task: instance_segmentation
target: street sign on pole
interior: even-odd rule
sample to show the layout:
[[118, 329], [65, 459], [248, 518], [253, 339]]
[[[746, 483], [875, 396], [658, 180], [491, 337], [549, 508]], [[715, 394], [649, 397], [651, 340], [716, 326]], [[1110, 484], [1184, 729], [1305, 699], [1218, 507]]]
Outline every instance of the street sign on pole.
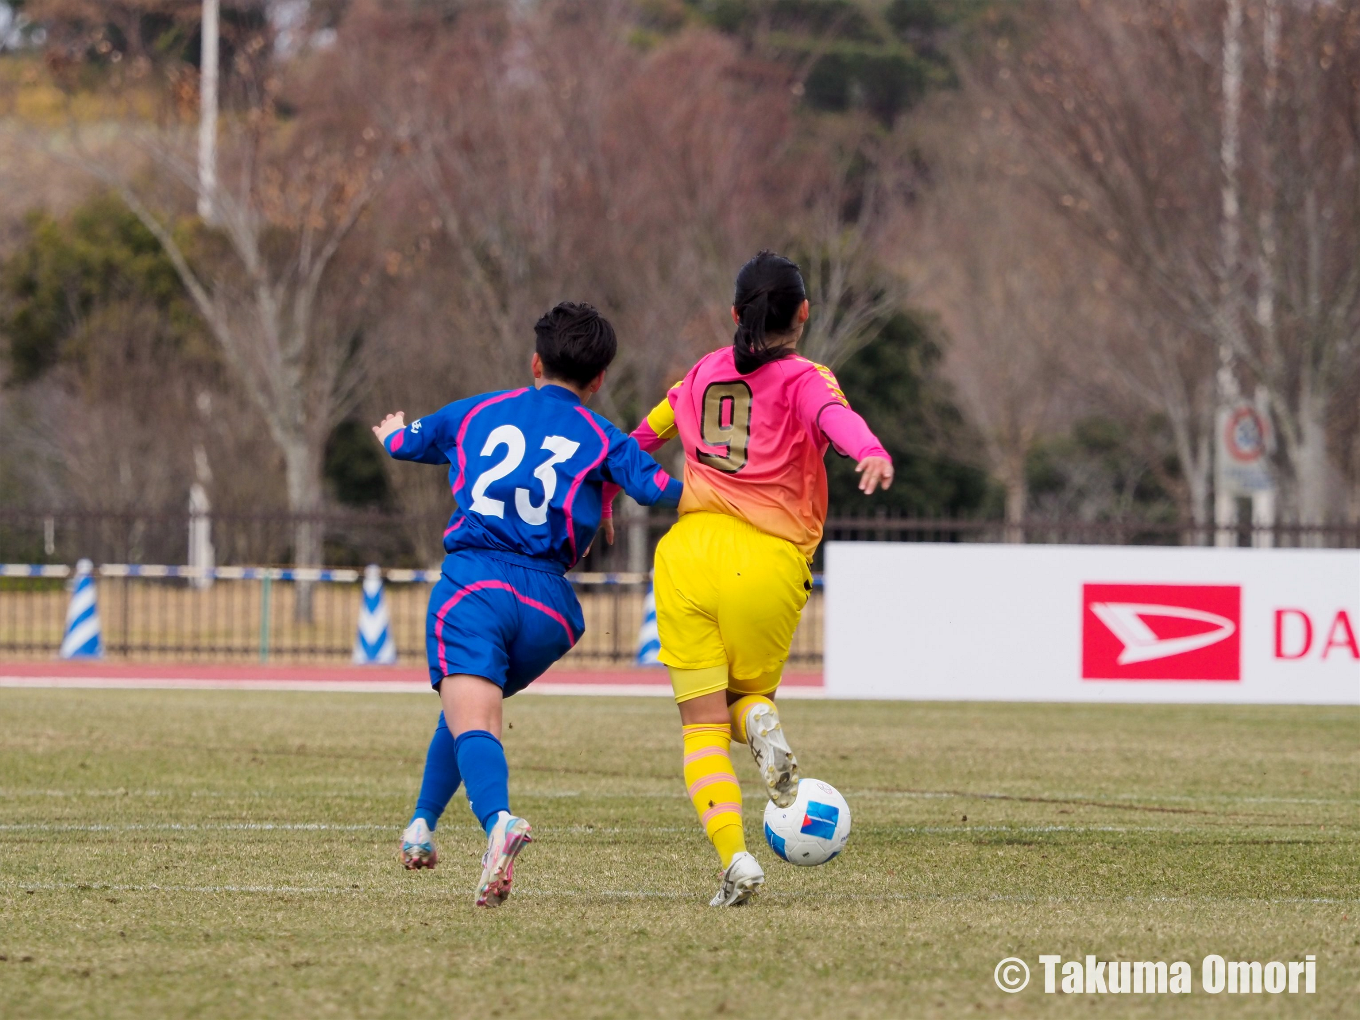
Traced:
[[1275, 488], [1269, 467], [1270, 427], [1267, 418], [1251, 403], [1241, 401], [1220, 409], [1218, 415], [1217, 482], [1221, 493], [1237, 496], [1248, 496]]
[[[1270, 466], [1270, 457], [1273, 441], [1268, 417], [1258, 404], [1238, 399], [1221, 406], [1216, 417], [1215, 502], [1216, 546], [1238, 545], [1243, 525], [1250, 527], [1250, 544], [1257, 546], [1273, 545], [1268, 529], [1275, 524], [1275, 485]], [[1249, 518], [1244, 519], [1245, 507], [1239, 508], [1239, 501], [1250, 501]]]

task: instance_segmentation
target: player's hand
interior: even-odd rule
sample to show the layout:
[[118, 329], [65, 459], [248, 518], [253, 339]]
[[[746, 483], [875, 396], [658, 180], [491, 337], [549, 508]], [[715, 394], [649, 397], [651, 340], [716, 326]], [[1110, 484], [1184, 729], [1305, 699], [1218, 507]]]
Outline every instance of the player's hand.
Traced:
[[387, 437], [405, 427], [404, 412], [399, 411], [395, 413], [387, 415], [380, 424], [372, 428], [374, 435], [384, 444]]
[[615, 539], [615, 530], [614, 521], [612, 516], [602, 517], [600, 528], [608, 545], [613, 546]]
[[860, 474], [859, 489], [867, 495], [872, 494], [880, 485], [885, 491], [889, 488], [894, 477], [894, 470], [891, 460], [883, 457], [869, 456], [860, 461], [856, 467], [856, 472]]

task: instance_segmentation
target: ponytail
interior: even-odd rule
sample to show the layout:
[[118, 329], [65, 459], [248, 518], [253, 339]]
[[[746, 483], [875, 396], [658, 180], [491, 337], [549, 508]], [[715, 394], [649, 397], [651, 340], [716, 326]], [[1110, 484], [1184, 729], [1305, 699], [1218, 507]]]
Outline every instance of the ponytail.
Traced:
[[806, 299], [806, 292], [799, 268], [793, 261], [763, 249], [744, 265], [737, 275], [733, 305], [737, 312], [738, 322], [733, 341], [735, 366], [742, 375], [749, 374], [766, 364], [794, 353], [794, 346], [778, 343], [771, 345], [768, 338], [788, 333], [793, 327], [797, 310]]

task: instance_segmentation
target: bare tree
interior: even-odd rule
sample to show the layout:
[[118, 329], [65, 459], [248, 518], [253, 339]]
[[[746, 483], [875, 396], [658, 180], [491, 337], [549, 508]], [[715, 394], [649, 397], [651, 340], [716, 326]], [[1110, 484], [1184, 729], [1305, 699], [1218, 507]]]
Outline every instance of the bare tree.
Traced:
[[[419, 227], [410, 297], [381, 330], [395, 356], [376, 382], [385, 399], [415, 411], [484, 389], [520, 384], [533, 345], [533, 321], [562, 299], [587, 300], [599, 306], [619, 330], [620, 350], [596, 406], [630, 429], [699, 354], [730, 341], [731, 279], [746, 257], [788, 236], [807, 170], [790, 152], [795, 128], [787, 70], [761, 61], [715, 33], [684, 32], [642, 50], [628, 35], [635, 9], [627, 3], [544, 3], [532, 7], [491, 5], [465, 11], [451, 27], [417, 8], [396, 28], [389, 9], [370, 4], [351, 17], [372, 19], [371, 38], [389, 69], [375, 103], [410, 117], [417, 187], [401, 187], [403, 220]], [[449, 501], [441, 481], [402, 471], [391, 479], [406, 506], [432, 512]], [[414, 378], [400, 367], [414, 358], [453, 369]]]
[[642, 412], [696, 353], [725, 342], [731, 276], [772, 227], [785, 234], [787, 218], [775, 211], [784, 191], [780, 175], [792, 129], [791, 96], [777, 72], [745, 57], [734, 43], [709, 33], [682, 34], [644, 52], [629, 41], [626, 5], [543, 4], [529, 11], [508, 7], [471, 11], [447, 31], [433, 32], [419, 14], [412, 17], [403, 42], [393, 41], [391, 87], [382, 100], [412, 117], [414, 163], [424, 190], [406, 200], [433, 229], [422, 265], [458, 310], [440, 331], [466, 361], [468, 386], [505, 385], [521, 377], [533, 340], [532, 323], [550, 304], [565, 298], [589, 300], [601, 307], [621, 331], [621, 353], [601, 398], [604, 411], [623, 422]]
[[1040, 41], [1017, 57], [1003, 49], [993, 67], [995, 87], [1021, 123], [1044, 172], [1039, 176], [1055, 205], [1140, 281], [1147, 297], [1177, 333], [1202, 339], [1221, 351], [1223, 391], [1254, 383], [1263, 386], [1280, 436], [1284, 487], [1295, 516], [1306, 523], [1322, 522], [1331, 506], [1329, 477], [1336, 471], [1327, 440], [1332, 401], [1354, 369], [1360, 325], [1360, 266], [1352, 252], [1360, 218], [1360, 150], [1355, 129], [1353, 80], [1360, 60], [1360, 10], [1351, 5], [1234, 0], [1208, 5], [1161, 0], [1149, 4], [1035, 8], [1043, 23]]
[[1023, 541], [1022, 524], [1030, 507], [1026, 464], [1038, 438], [1071, 418], [1074, 410], [1068, 381], [1089, 365], [1073, 365], [1081, 346], [1083, 314], [1094, 280], [1067, 259], [1065, 229], [1038, 204], [1008, 125], [999, 124], [992, 109], [974, 107], [966, 96], [944, 99], [916, 132], [924, 157], [932, 167], [933, 184], [923, 189], [913, 225], [908, 261], [918, 300], [938, 316], [947, 336], [945, 368], [981, 437], [989, 468], [1004, 486], [1007, 541]]
[[911, 173], [880, 149], [877, 161], [852, 172], [849, 157], [832, 154], [825, 161], [829, 172], [814, 178], [806, 189], [809, 208], [792, 242], [802, 261], [813, 311], [800, 350], [813, 360], [835, 368], [877, 337], [889, 319], [905, 305], [908, 293], [905, 278], [885, 267], [884, 254], [899, 246], [904, 212], [894, 185]]
[[[295, 517], [293, 560], [300, 567], [320, 564], [323, 448], [331, 429], [354, 404], [365, 369], [360, 334], [368, 298], [382, 273], [347, 245], [390, 176], [401, 140], [401, 126], [368, 122], [352, 115], [364, 90], [362, 65], [336, 55], [285, 83], [289, 69], [273, 64], [265, 38], [257, 34], [236, 41], [233, 106], [223, 118], [219, 178], [211, 198], [215, 230], [185, 216], [201, 198], [193, 122], [175, 102], [196, 84], [178, 65], [165, 70], [168, 95], [157, 120], [140, 113], [139, 102], [154, 76], [145, 69], [130, 82], [131, 92], [118, 123], [120, 137], [142, 155], [146, 172], [135, 174], [87, 143], [88, 126], [78, 112], [80, 93], [69, 94], [71, 112], [60, 130], [34, 128], [27, 137], [57, 159], [94, 176], [116, 192], [163, 247], [236, 380], [267, 427], [283, 461], [288, 508]], [[280, 93], [286, 86], [305, 111], [300, 117], [279, 115]], [[297, 603], [300, 617], [311, 619], [310, 587], [304, 585]], [[116, 95], [116, 82], [105, 82], [105, 94]]]
[[1212, 520], [1213, 435], [1215, 427], [1216, 362], [1211, 341], [1193, 334], [1140, 305], [1141, 292], [1135, 288], [1133, 294], [1125, 294], [1116, 306], [1120, 321], [1096, 325], [1093, 335], [1110, 377], [1118, 388], [1132, 396], [1149, 411], [1164, 415], [1169, 429], [1185, 497], [1182, 510], [1196, 526], [1185, 538], [1188, 544], [1206, 540]]
[[516, 17], [511, 8], [469, 17], [422, 52], [402, 104], [412, 112], [417, 166], [443, 233], [442, 250], [452, 261], [472, 343], [498, 378], [517, 377], [532, 342], [531, 323], [549, 304], [568, 296], [592, 300], [613, 317], [626, 336], [614, 382], [603, 395], [606, 409], [617, 415], [650, 398], [694, 352], [716, 342], [730, 279], [778, 191], [774, 165], [788, 141], [790, 98], [762, 68], [747, 66], [734, 44], [708, 34], [684, 35], [644, 54], [628, 42], [626, 21], [608, 6], [548, 5]]

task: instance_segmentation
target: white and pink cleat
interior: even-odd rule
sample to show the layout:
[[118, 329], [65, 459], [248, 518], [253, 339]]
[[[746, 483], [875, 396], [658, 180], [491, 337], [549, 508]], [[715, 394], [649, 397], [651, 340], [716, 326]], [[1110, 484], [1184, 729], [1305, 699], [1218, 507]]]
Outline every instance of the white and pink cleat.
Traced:
[[509, 895], [513, 878], [513, 868], [516, 857], [526, 844], [532, 842], [531, 828], [528, 822], [507, 812], [501, 812], [488, 837], [488, 848], [483, 857], [483, 871], [477, 891], [476, 905], [489, 908], [499, 906]]

